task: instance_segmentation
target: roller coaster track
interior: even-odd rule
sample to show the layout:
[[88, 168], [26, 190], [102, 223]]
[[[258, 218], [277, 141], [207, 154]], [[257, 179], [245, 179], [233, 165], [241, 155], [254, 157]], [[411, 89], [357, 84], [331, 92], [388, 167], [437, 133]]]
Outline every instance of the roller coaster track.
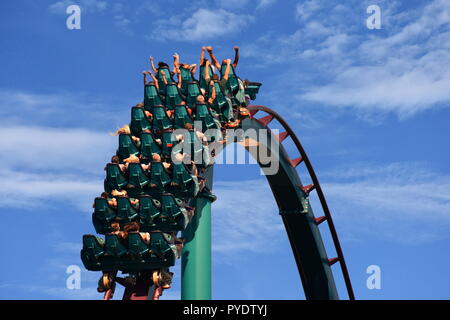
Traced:
[[[354, 300], [355, 298], [351, 282], [343, 253], [333, 221], [331, 214], [317, 176], [301, 143], [291, 128], [281, 116], [270, 108], [263, 106], [255, 105], [247, 107], [251, 113], [250, 117], [242, 121], [242, 129], [269, 129], [262, 132], [267, 132], [269, 140], [274, 138], [279, 144], [278, 159], [280, 163], [280, 168], [276, 174], [266, 175], [280, 211], [281, 216], [287, 232], [303, 285], [306, 299], [339, 299], [331, 270], [332, 265], [339, 262], [346, 287], [349, 300]], [[327, 222], [334, 246], [337, 254], [336, 258], [328, 258], [322, 241], [318, 227], [322, 222]], [[316, 218], [309, 207], [306, 214], [301, 204], [314, 189], [317, 193], [324, 215]], [[287, 137], [291, 138], [300, 154], [299, 158], [291, 159], [282, 144]], [[301, 163], [305, 165], [310, 176], [312, 184], [306, 186], [302, 185], [296, 169]], [[285, 131], [277, 135], [272, 134], [268, 126], [275, 118]], [[268, 114], [261, 118], [255, 118], [255, 113], [262, 112]], [[270, 148], [270, 143], [267, 144], [266, 148]], [[257, 154], [251, 154], [257, 159]]]

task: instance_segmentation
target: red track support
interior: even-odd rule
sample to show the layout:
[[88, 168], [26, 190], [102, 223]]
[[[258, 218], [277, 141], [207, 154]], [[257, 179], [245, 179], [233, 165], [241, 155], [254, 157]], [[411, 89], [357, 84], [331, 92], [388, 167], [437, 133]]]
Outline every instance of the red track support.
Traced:
[[299, 163], [304, 162], [316, 190], [325, 215], [325, 219], [317, 218], [316, 222], [320, 219], [322, 223], [326, 218], [329, 228], [338, 257], [336, 258], [329, 259], [329, 263], [333, 264], [339, 261], [347, 290], [348, 295], [350, 300], [354, 300], [355, 298], [351, 282], [341, 246], [337, 234], [329, 208], [315, 172], [304, 149], [296, 135], [284, 119], [277, 113], [271, 109], [263, 106], [256, 105], [247, 107], [254, 114], [259, 111], [264, 111], [269, 115], [256, 120], [265, 126], [266, 126], [275, 118], [283, 127], [292, 139], [297, 148], [300, 153], [301, 157], [293, 160], [291, 160], [291, 166], [296, 167]]

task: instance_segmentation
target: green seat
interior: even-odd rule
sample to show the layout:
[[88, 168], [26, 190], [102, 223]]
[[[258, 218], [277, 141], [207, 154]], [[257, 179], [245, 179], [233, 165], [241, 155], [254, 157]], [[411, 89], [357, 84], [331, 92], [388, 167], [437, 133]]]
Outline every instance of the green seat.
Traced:
[[143, 132], [151, 129], [152, 128], [150, 120], [146, 117], [145, 113], [145, 109], [141, 107], [133, 107], [131, 110], [131, 119], [130, 128], [132, 133], [136, 135], [140, 135]]
[[200, 90], [200, 88], [198, 82], [194, 81], [189, 83], [188, 82], [186, 101], [186, 105], [191, 108], [193, 108], [196, 103], [196, 97], [202, 94]]
[[208, 129], [214, 128], [218, 129], [219, 128], [210, 110], [206, 104], [196, 104], [195, 109], [195, 121], [201, 121], [202, 125], [202, 131], [204, 132]]
[[110, 227], [111, 222], [116, 218], [116, 211], [108, 205], [108, 200], [104, 198], [98, 197], [94, 199], [94, 211], [92, 217], [92, 221], [95, 228], [96, 232], [100, 234], [104, 234], [112, 231]]
[[158, 200], [154, 199], [147, 195], [143, 195], [139, 197], [139, 211], [141, 227], [141, 231], [147, 232], [155, 229], [156, 225], [155, 220], [160, 214], [160, 210], [161, 204]]
[[152, 108], [153, 120], [152, 119], [153, 130], [156, 131], [160, 131], [173, 128], [173, 126], [172, 122], [167, 115], [165, 107], [162, 105], [157, 105]]
[[114, 164], [110, 163], [106, 165], [105, 191], [109, 192], [114, 189], [119, 190], [123, 189], [128, 183], [127, 179], [122, 172], [118, 164]]
[[194, 197], [198, 191], [198, 180], [191, 175], [187, 169], [185, 164], [181, 162], [182, 163], [173, 163], [173, 174], [172, 183], [175, 183], [174, 188], [173, 187], [174, 192], [188, 193], [188, 196]]
[[150, 251], [149, 247], [148, 246], [144, 241], [141, 236], [139, 232], [130, 232], [128, 235], [128, 251], [132, 256], [140, 258]]
[[175, 142], [173, 138], [172, 132], [169, 132], [167, 131], [162, 133], [162, 146], [161, 148], [162, 152], [161, 152], [163, 156], [167, 157], [171, 157], [172, 148], [173, 148]]
[[[200, 88], [202, 88], [206, 91], [208, 91], [209, 87], [209, 86], [208, 82], [207, 84], [204, 78], [204, 73], [206, 69], [206, 67], [204, 64], [202, 67], [201, 65], [199, 69], [200, 71], [200, 75], [199, 82]], [[214, 74], [211, 65], [210, 65], [208, 69], [209, 73], [209, 78], [210, 80], [213, 74]]]
[[[212, 108], [219, 116], [219, 119], [223, 122], [227, 122], [233, 117], [233, 113], [231, 101], [226, 97], [222, 90], [218, 81], [215, 81], [214, 85], [216, 93], [216, 99], [213, 101]], [[209, 96], [208, 98], [212, 97], [211, 96], [211, 92]]]
[[172, 151], [174, 154], [179, 153], [185, 153], [190, 155], [191, 160], [201, 159], [204, 146], [200, 140], [197, 136], [194, 130], [185, 130], [183, 142], [177, 144], [173, 147]]
[[173, 123], [175, 129], [184, 129], [186, 124], [186, 123], [190, 123], [193, 127], [193, 118], [189, 115], [186, 105], [176, 105], [175, 108]]
[[104, 247], [104, 240], [93, 235], [83, 235], [83, 249], [89, 256], [90, 257], [94, 259], [98, 259], [99, 257], [103, 256], [105, 252]]
[[187, 68], [180, 67], [180, 71], [181, 75], [182, 83], [180, 90], [183, 95], [185, 96], [187, 95], [187, 91], [188, 83], [194, 81], [196, 81], [195, 80], [192, 75], [190, 69], [185, 69]]
[[127, 197], [117, 197], [117, 218], [121, 223], [122, 224], [136, 220], [139, 216], [138, 212], [137, 211], [133, 206], [130, 201], [131, 200]]
[[170, 183], [171, 179], [168, 173], [161, 162], [151, 162], [150, 175], [150, 185], [156, 185], [156, 188], [161, 189], [159, 190], [164, 189], [165, 186]]
[[245, 89], [245, 94], [247, 94], [249, 95], [251, 100], [255, 100], [256, 98], [256, 94], [260, 93], [259, 92], [259, 90], [262, 84], [257, 82], [249, 82], [247, 87]]
[[104, 243], [103, 239], [98, 238], [93, 235], [83, 235], [83, 247], [80, 253], [81, 259], [86, 269], [89, 270], [96, 271], [101, 270], [103, 257], [105, 252], [104, 249]]
[[[231, 64], [230, 66], [230, 70], [227, 83], [227, 87], [233, 95], [235, 95], [239, 89], [239, 84], [238, 79], [233, 66]], [[223, 77], [225, 73], [226, 69], [226, 64], [222, 63], [221, 68], [221, 76]]]
[[176, 199], [172, 194], [163, 194], [161, 197], [161, 220], [165, 220], [170, 222], [171, 224], [179, 226], [184, 226], [185, 221], [184, 217], [183, 212]]
[[175, 263], [176, 255], [171, 244], [169, 240], [171, 236], [161, 232], [151, 232], [151, 240], [150, 245], [151, 253], [159, 258], [167, 264], [171, 265]]
[[[160, 69], [159, 67], [156, 75], [157, 81], [158, 79], [159, 91], [162, 94], [166, 93], [165, 92], [166, 86], [164, 80], [163, 81], [164, 78], [165, 77], [168, 83], [173, 82], [173, 78], [172, 80], [170, 69], [167, 67], [161, 67]], [[162, 70], [164, 70], [164, 77], [163, 76], [161, 73]]]
[[109, 234], [105, 236], [105, 244], [104, 246], [105, 250], [105, 254], [115, 257], [121, 257], [127, 253], [127, 249], [126, 248], [120, 241], [120, 240], [118, 236], [114, 234]]
[[141, 136], [141, 141], [140, 152], [143, 157], [147, 159], [152, 159], [152, 156], [156, 154], [161, 155], [161, 149], [160, 145], [156, 142], [154, 137], [152, 133], [142, 133]]
[[184, 99], [183, 98], [179, 89], [176, 84], [176, 83], [173, 82], [168, 84], [166, 87], [165, 100], [165, 105], [168, 110], [174, 110], [176, 105], [177, 105], [181, 104]]
[[136, 188], [141, 189], [150, 182], [150, 180], [144, 171], [140, 163], [131, 163], [128, 165], [128, 169], [129, 177], [128, 186], [130, 186]]
[[125, 134], [121, 134], [118, 136], [119, 144], [116, 154], [120, 157], [118, 158], [122, 159], [122, 160], [129, 157], [131, 154], [138, 156], [139, 154], [139, 150], [135, 143], [134, 142], [131, 137], [131, 135]]
[[153, 106], [158, 105], [162, 105], [163, 103], [160, 96], [159, 97], [158, 91], [155, 85], [145, 85], [144, 88], [144, 109], [151, 112]]

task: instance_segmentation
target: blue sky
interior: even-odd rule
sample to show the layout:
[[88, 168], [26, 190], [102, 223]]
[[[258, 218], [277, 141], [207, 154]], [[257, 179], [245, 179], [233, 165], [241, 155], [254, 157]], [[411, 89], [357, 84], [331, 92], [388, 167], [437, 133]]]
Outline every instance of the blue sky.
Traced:
[[[169, 1], [21, 1], [1, 1], [0, 8], [0, 56], [2, 75], [0, 79], [0, 209], [2, 217], [0, 299], [97, 299], [102, 296], [95, 291], [98, 273], [83, 271], [81, 290], [67, 290], [66, 285], [66, 267], [80, 264], [81, 234], [95, 232], [90, 221], [92, 199], [102, 191], [103, 167], [115, 150], [118, 139], [107, 134], [129, 121], [129, 108], [142, 99], [142, 70], [149, 70], [148, 57], [170, 62], [173, 52], [179, 52], [182, 61], [198, 63], [201, 45], [213, 45], [219, 59], [233, 56], [233, 44], [241, 47], [241, 59], [237, 70], [240, 77], [264, 83], [256, 103], [271, 107], [285, 117], [303, 142], [324, 189], [339, 233], [357, 298], [362, 299], [449, 299], [450, 276], [447, 271], [450, 222], [450, 154], [448, 146], [450, 110], [450, 2], [443, 0], [417, 1], [340, 1], [332, 0], [286, 1], [277, 0]], [[268, 186], [255, 165], [216, 165], [214, 191], [219, 198], [213, 207], [213, 299], [304, 299], [291, 251]], [[81, 8], [81, 30], [67, 30], [65, 7], [77, 3]], [[368, 30], [366, 7], [375, 4], [381, 7], [382, 29]], [[366, 268], [371, 265], [381, 266], [381, 290], [368, 290]], [[177, 264], [174, 287], [161, 298], [179, 299], [179, 268]], [[334, 269], [341, 296], [345, 297], [339, 268], [335, 264]], [[330, 255], [334, 255], [325, 226], [321, 225]], [[302, 179], [308, 182], [303, 170], [299, 169]], [[313, 197], [313, 208], [319, 209]], [[293, 152], [288, 140], [287, 149]]]

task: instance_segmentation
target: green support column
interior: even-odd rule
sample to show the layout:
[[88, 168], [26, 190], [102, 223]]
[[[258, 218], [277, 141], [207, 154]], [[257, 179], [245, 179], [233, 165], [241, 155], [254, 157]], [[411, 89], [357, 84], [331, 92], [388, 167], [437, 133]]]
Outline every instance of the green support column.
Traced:
[[210, 300], [212, 295], [211, 282], [211, 204], [212, 200], [211, 197], [201, 195], [196, 199], [195, 206], [195, 214], [191, 222], [186, 229], [183, 234], [185, 241], [182, 257], [182, 270], [181, 275], [182, 279], [181, 286], [181, 300]]

